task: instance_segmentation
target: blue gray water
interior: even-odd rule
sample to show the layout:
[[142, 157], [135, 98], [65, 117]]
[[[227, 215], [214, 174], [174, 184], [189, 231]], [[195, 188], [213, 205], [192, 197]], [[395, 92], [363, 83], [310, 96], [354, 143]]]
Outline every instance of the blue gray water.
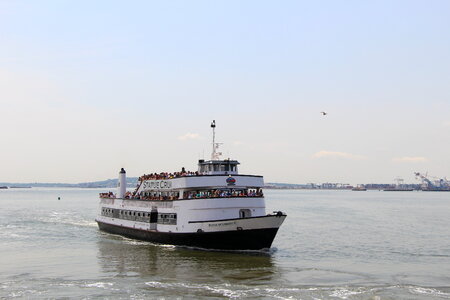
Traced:
[[155, 245], [100, 232], [94, 221], [97, 210], [99, 189], [24, 189], [0, 190], [0, 298], [38, 298], [182, 299], [374, 299], [450, 299], [450, 193], [402, 192], [302, 191], [266, 190], [267, 211], [282, 210], [288, 215], [269, 253], [234, 253], [212, 252]]

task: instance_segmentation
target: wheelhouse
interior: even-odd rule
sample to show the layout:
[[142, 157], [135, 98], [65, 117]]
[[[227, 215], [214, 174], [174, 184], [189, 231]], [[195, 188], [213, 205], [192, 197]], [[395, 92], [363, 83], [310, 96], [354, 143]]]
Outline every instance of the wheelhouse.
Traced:
[[228, 160], [211, 160], [207, 161], [203, 160], [199, 160], [198, 166], [198, 170], [199, 174], [204, 175], [238, 175], [238, 168], [239, 162], [235, 160], [226, 159]]

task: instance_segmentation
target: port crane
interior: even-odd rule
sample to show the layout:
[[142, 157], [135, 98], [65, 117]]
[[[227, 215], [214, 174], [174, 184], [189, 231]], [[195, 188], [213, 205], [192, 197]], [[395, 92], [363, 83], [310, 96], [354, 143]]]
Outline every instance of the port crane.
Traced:
[[429, 191], [450, 191], [450, 181], [446, 178], [441, 178], [430, 176], [428, 176], [428, 173], [423, 174], [419, 172], [415, 172], [416, 179], [421, 180], [422, 182], [422, 190]]
[[396, 186], [398, 187], [402, 187], [404, 183], [404, 179], [403, 179], [399, 177], [397, 177], [396, 179], [395, 177]]

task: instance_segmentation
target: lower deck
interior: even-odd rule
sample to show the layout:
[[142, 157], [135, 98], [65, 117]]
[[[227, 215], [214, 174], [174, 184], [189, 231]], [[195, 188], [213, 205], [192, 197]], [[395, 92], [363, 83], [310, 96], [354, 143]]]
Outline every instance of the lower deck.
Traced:
[[[115, 225], [97, 220], [100, 230], [107, 232], [141, 240], [162, 244], [166, 244], [200, 248], [206, 249], [229, 250], [258, 250], [270, 248], [278, 230], [279, 226], [270, 228], [246, 229], [248, 230], [240, 229], [215, 231], [206, 232], [200, 229], [195, 232], [186, 233], [166, 232], [162, 232], [155, 230], [145, 230], [134, 228]], [[286, 216], [280, 217], [282, 219], [280, 225]]]
[[192, 233], [203, 232], [207, 233], [212, 232], [230, 231], [253, 230], [260, 229], [279, 228], [285, 219], [286, 215], [280, 212], [265, 216], [242, 218], [225, 219], [198, 221], [190, 221], [185, 224], [168, 223], [158, 222], [157, 219], [150, 217], [150, 220], [146, 222], [121, 219], [117, 219], [109, 216], [98, 216], [96, 219], [97, 222], [119, 227], [139, 230], [144, 231], [154, 231], [164, 233]]
[[108, 223], [117, 224], [121, 226], [149, 229], [166, 232], [170, 231], [175, 232], [191, 232], [199, 229], [200, 225], [191, 223], [212, 220], [239, 219], [245, 219], [266, 216], [264, 198], [240, 198], [235, 198], [194, 199], [186, 200], [160, 201], [154, 201], [123, 199], [107, 199], [101, 198], [98, 218]]

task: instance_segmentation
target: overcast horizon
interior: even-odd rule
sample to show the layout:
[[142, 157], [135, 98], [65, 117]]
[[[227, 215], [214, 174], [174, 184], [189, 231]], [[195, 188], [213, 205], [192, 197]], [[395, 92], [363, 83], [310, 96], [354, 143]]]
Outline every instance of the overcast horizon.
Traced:
[[137, 177], [145, 173], [179, 171], [183, 167], [194, 172], [199, 158], [209, 158], [211, 146], [211, 120], [217, 120], [216, 136], [225, 158], [238, 159], [241, 173], [264, 175], [265, 182], [302, 183], [316, 182], [369, 183], [394, 183], [394, 178], [401, 177], [408, 183], [419, 183], [414, 177], [414, 171], [440, 177], [450, 177], [450, 1], [444, 1], [218, 1], [0, 1], [0, 100], [1, 116], [0, 182], [51, 182], [80, 183], [115, 178], [123, 166], [129, 176]]

